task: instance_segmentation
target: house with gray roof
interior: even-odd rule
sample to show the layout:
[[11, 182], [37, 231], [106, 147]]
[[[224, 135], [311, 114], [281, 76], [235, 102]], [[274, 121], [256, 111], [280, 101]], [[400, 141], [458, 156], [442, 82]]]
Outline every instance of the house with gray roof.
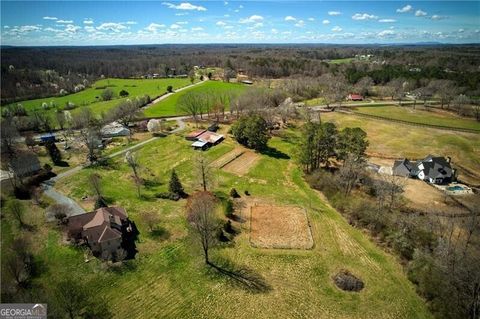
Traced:
[[414, 162], [409, 161], [408, 159], [396, 160], [393, 166], [393, 175], [416, 178], [434, 184], [447, 184], [453, 181], [454, 177], [454, 169], [452, 169], [449, 158], [437, 156], [429, 155], [425, 158]]

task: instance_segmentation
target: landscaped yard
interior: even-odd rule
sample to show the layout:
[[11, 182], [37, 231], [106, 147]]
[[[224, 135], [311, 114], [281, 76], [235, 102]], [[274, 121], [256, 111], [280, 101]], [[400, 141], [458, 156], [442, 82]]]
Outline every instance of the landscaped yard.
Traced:
[[150, 118], [155, 117], [178, 115], [186, 114], [183, 112], [179, 111], [177, 106], [179, 98], [183, 95], [188, 92], [206, 92], [227, 93], [238, 94], [247, 88], [242, 84], [232, 83], [228, 83], [217, 81], [208, 81], [197, 86], [185, 90], [177, 93], [147, 108], [144, 112], [145, 116]]
[[[150, 95], [153, 98], [167, 92], [167, 86], [171, 85], [175, 89], [185, 86], [190, 84], [190, 80], [186, 78], [164, 79], [114, 79], [110, 78], [97, 81], [91, 87], [77, 93], [67, 95], [59, 97], [54, 97], [37, 99], [18, 102], [24, 106], [27, 112], [35, 110], [42, 110], [42, 103], [46, 102], [49, 106], [52, 101], [55, 106], [46, 111], [52, 113], [57, 109], [63, 109], [67, 102], [73, 102], [77, 107], [88, 105], [95, 113], [99, 114], [103, 111], [105, 111], [116, 105], [122, 100], [118, 95], [121, 90], [126, 90], [129, 94], [129, 98], [134, 98], [138, 96]], [[103, 90], [108, 87], [112, 89], [115, 94], [115, 99], [108, 101], [102, 101], [101, 96]]]
[[480, 131], [480, 122], [473, 119], [462, 118], [448, 113], [442, 113], [435, 111], [426, 111], [412, 108], [411, 106], [406, 107], [392, 106], [367, 106], [357, 107], [355, 111], [359, 113], [373, 115], [416, 123], [435, 125], [460, 128], [474, 129]]
[[[59, 233], [53, 230], [44, 235], [48, 239], [38, 250], [43, 262], [48, 266], [49, 272], [36, 280], [47, 283], [53, 275], [70, 274], [85, 280], [93, 280], [98, 293], [106, 297], [115, 317], [152, 318], [396, 318], [430, 318], [424, 302], [416, 295], [413, 285], [408, 281], [400, 265], [394, 257], [384, 252], [368, 239], [366, 235], [350, 226], [337, 212], [327, 206], [313, 190], [303, 181], [302, 174], [292, 159], [294, 134], [288, 134], [285, 138], [275, 137], [268, 144], [277, 151], [262, 155], [258, 162], [243, 176], [235, 175], [214, 167], [215, 190], [226, 193], [234, 186], [241, 195], [243, 201], [255, 199], [281, 206], [297, 206], [306, 209], [315, 246], [310, 250], [261, 249], [252, 247], [249, 241], [249, 223], [234, 223], [234, 227], [241, 230], [234, 243], [214, 250], [211, 259], [216, 265], [245, 275], [249, 280], [239, 282], [204, 264], [200, 247], [189, 233], [185, 217], [185, 199], [178, 202], [155, 199], [154, 193], [166, 190], [171, 169], [175, 168], [187, 192], [191, 193], [200, 187], [195, 177], [194, 159], [197, 154], [182, 137], [174, 135], [159, 139], [138, 151], [142, 176], [147, 181], [142, 189], [143, 199], [138, 198], [131, 171], [121, 157], [114, 160], [109, 167], [84, 169], [79, 174], [57, 182], [56, 187], [88, 208], [91, 204], [80, 200], [85, 195], [93, 195], [86, 178], [92, 171], [100, 174], [105, 195], [111, 204], [124, 206], [141, 231], [137, 258], [121, 271], [101, 271], [98, 261], [84, 263], [82, 251], [59, 244], [61, 240]], [[341, 269], [347, 269], [365, 282], [365, 288], [359, 293], [344, 292], [338, 289], [330, 278]], [[161, 231], [155, 236], [149, 234], [139, 215], [146, 211], [154, 211], [161, 216]], [[228, 137], [224, 142], [204, 153], [212, 162], [239, 146]], [[238, 210], [237, 214], [247, 217], [247, 212]], [[243, 194], [246, 189], [250, 192], [250, 198]]]

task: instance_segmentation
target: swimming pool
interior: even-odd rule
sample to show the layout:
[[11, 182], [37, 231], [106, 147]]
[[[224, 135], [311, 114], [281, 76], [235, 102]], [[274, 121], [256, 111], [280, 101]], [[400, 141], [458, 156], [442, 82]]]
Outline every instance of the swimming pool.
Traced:
[[460, 191], [465, 190], [465, 188], [461, 186], [457, 185], [453, 186], [451, 186], [447, 187], [447, 190], [452, 191]]

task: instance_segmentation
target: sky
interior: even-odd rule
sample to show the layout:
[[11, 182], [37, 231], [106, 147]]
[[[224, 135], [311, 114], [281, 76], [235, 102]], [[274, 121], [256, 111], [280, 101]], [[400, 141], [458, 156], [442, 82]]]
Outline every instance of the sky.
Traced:
[[181, 43], [341, 43], [345, 44], [434, 42], [451, 43], [480, 43], [480, 1], [283, 1], [153, 1], [25, 1], [1, 0], [1, 24], [0, 41], [2, 45], [43, 46], [66, 45], [113, 45]]

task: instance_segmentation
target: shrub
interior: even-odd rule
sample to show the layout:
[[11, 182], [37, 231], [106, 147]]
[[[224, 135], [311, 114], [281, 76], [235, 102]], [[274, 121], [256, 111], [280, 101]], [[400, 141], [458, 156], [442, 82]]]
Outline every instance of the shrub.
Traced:
[[177, 175], [175, 170], [172, 170], [171, 176], [169, 184], [169, 192], [173, 194], [178, 194], [176, 195], [183, 196], [185, 193], [183, 187]]
[[167, 91], [168, 93], [172, 93], [173, 92], [173, 88], [170, 84], [168, 87], [167, 85]]
[[225, 210], [224, 211], [225, 215], [230, 218], [231, 217], [234, 215], [234, 207], [233, 202], [229, 199], [228, 198], [225, 202], [224, 207]]
[[175, 201], [178, 201], [180, 199], [180, 195], [178, 194], [167, 192], [160, 192], [155, 194], [155, 197], [163, 199], [167, 199]]
[[127, 97], [129, 94], [129, 92], [125, 90], [121, 90], [119, 93], [120, 96], [123, 97]]
[[101, 96], [103, 101], [107, 101], [111, 100], [114, 96], [114, 93], [112, 89], [108, 88], [107, 87], [104, 91], [103, 89]]
[[233, 198], [240, 198], [240, 196], [236, 189], [234, 188], [233, 187], [230, 191], [230, 196]]

